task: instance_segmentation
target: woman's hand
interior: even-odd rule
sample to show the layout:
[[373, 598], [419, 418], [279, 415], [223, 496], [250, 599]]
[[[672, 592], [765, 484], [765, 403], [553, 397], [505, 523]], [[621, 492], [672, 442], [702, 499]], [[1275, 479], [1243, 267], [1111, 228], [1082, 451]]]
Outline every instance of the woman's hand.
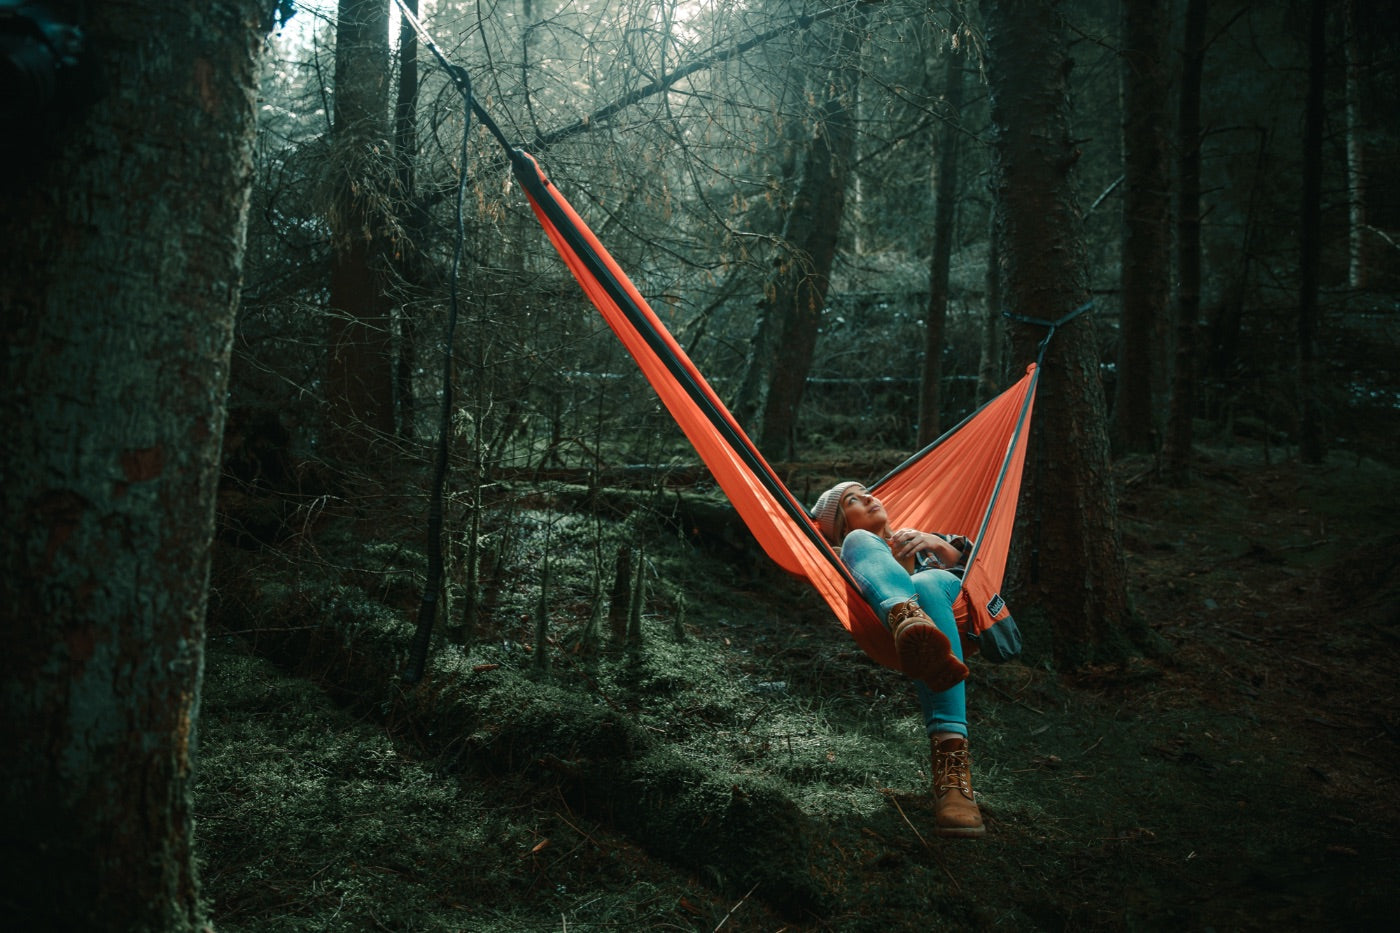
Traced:
[[900, 561], [912, 561], [919, 553], [930, 552], [943, 566], [954, 567], [960, 563], [962, 556], [961, 552], [945, 539], [939, 536], [910, 528], [897, 530], [891, 537], [891, 550]]

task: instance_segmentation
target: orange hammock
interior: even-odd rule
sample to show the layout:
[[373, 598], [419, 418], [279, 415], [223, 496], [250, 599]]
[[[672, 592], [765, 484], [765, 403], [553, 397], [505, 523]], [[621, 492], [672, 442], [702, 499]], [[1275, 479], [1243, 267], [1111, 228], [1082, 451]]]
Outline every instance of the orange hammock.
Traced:
[[[864, 651], [878, 663], [899, 670], [892, 640], [833, 548], [824, 540], [808, 513], [784, 485], [666, 327], [589, 228], [546, 177], [533, 157], [519, 149], [510, 149], [513, 168], [542, 226], [586, 293], [630, 354], [767, 554], [784, 569], [809, 580]], [[1025, 440], [1039, 369], [1033, 363], [1017, 383], [872, 487], [901, 525], [964, 535], [975, 542], [955, 611], [966, 649], [999, 660], [1019, 652], [1019, 642], [999, 591], [1004, 577], [1025, 454]]]

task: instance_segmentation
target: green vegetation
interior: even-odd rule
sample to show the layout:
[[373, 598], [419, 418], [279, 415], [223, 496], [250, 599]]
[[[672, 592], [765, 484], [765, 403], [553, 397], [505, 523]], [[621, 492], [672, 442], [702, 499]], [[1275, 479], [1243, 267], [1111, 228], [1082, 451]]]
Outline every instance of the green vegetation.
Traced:
[[[1363, 460], [1313, 470], [1229, 450], [1201, 459], [1197, 486], [1182, 492], [1143, 479], [1144, 462], [1119, 466], [1135, 605], [1172, 649], [1166, 657], [1067, 675], [1048, 671], [1042, 644], [1022, 664], [975, 664], [970, 689], [977, 786], [990, 834], [976, 843], [932, 837], [924, 741], [909, 684], [865, 659], [804, 586], [729, 549], [708, 549], [658, 518], [615, 523], [546, 508], [518, 512], [483, 631], [466, 646], [437, 641], [427, 677], [411, 689], [399, 683], [421, 570], [412, 527], [365, 526], [352, 514], [322, 516], [313, 539], [219, 555], [201, 726], [199, 825], [204, 890], [219, 931], [456, 930], [472, 931], [1021, 929], [1026, 930], [1284, 929], [1370, 927], [1395, 908], [1395, 892], [1378, 882], [1397, 854], [1397, 601], [1394, 470]], [[592, 617], [596, 552], [610, 556], [624, 537], [641, 546], [649, 582], [640, 644], [588, 646], [579, 636]], [[533, 640], [544, 541], [554, 550], [544, 602], [550, 613], [550, 666], [541, 673]], [[685, 639], [676, 639], [677, 593], [684, 593]]]

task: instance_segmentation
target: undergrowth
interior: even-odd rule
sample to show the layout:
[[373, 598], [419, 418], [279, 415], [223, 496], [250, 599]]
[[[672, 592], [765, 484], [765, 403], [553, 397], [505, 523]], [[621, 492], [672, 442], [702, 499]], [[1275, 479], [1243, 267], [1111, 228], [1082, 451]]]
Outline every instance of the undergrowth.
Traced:
[[[1220, 456], [1202, 461], [1198, 484], [1184, 491], [1154, 487], [1135, 464], [1123, 464], [1124, 527], [1138, 608], [1174, 649], [1168, 657], [1070, 673], [1050, 671], [1043, 648], [1002, 667], [974, 661], [969, 687], [976, 785], [990, 831], [977, 843], [933, 838], [925, 740], [909, 683], [865, 659], [807, 589], [759, 563], [709, 551], [668, 523], [609, 522], [565, 513], [541, 498], [513, 526], [487, 623], [464, 644], [439, 638], [422, 683], [400, 683], [422, 568], [412, 533], [327, 516], [313, 541], [219, 553], [201, 726], [198, 802], [204, 890], [219, 930], [461, 930], [465, 931], [1018, 929], [1061, 930], [1364, 928], [1394, 907], [1394, 892], [1372, 880], [1396, 855], [1396, 644], [1392, 470], [1366, 463], [1317, 472]], [[605, 556], [623, 541], [640, 547], [649, 585], [639, 640], [584, 640]], [[1324, 633], [1335, 653], [1318, 655], [1316, 613], [1334, 604], [1338, 577], [1372, 594], [1364, 626]], [[1371, 561], [1322, 560], [1317, 544], [1344, 538]], [[548, 640], [537, 644], [535, 617], [544, 585]], [[1362, 710], [1342, 673], [1369, 698]]]

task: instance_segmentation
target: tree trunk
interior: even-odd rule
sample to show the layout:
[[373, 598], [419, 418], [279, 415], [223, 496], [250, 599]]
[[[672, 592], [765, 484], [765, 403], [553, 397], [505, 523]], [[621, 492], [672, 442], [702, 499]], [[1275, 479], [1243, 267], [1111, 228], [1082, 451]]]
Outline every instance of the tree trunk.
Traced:
[[949, 292], [950, 260], [952, 249], [955, 193], [959, 182], [960, 119], [964, 81], [961, 52], [950, 48], [947, 52], [945, 81], [946, 121], [940, 137], [937, 167], [934, 237], [930, 262], [930, 295], [925, 317], [925, 341], [919, 403], [918, 444], [921, 448], [936, 439], [940, 434], [941, 365]]
[[386, 227], [383, 200], [390, 188], [386, 132], [389, 74], [388, 49], [388, 0], [340, 0], [336, 37], [336, 63], [333, 130], [331, 229], [333, 251], [329, 304], [329, 356], [326, 392], [330, 419], [325, 449], [334, 458], [363, 461], [374, 437], [394, 434], [394, 365], [389, 303], [385, 291]]
[[784, 238], [790, 249], [765, 289], [764, 314], [773, 316], [777, 334], [761, 416], [760, 445], [771, 457], [790, 456], [798, 409], [812, 361], [822, 312], [825, 307], [845, 205], [847, 184], [855, 142], [854, 101], [858, 85], [859, 52], [864, 30], [860, 27], [868, 13], [861, 11], [855, 23], [838, 26], [841, 32], [824, 85], [830, 90], [818, 114], [814, 134], [807, 147], [797, 189], [787, 215]]
[[1121, 53], [1122, 133], [1124, 156], [1122, 290], [1122, 310], [1113, 414], [1113, 437], [1120, 450], [1145, 453], [1157, 448], [1157, 410], [1154, 403], [1155, 337], [1169, 315], [1170, 219], [1169, 179], [1166, 167], [1169, 83], [1164, 65], [1164, 45], [1168, 32], [1165, 0], [1121, 0], [1121, 27], [1124, 45]]
[[1002, 313], [1003, 301], [999, 262], [998, 229], [993, 215], [988, 230], [987, 265], [985, 277], [987, 298], [980, 343], [977, 389], [976, 399], [979, 406], [997, 395], [1004, 387], [1005, 374], [1003, 365], [1005, 334], [1005, 319]]
[[1261, 126], [1256, 130], [1258, 142], [1253, 170], [1250, 177], [1241, 242], [1241, 258], [1236, 271], [1232, 271], [1228, 284], [1214, 314], [1208, 322], [1206, 346], [1202, 356], [1200, 386], [1208, 394], [1202, 405], [1208, 417], [1221, 422], [1229, 420], [1238, 391], [1238, 371], [1245, 307], [1252, 279], [1257, 241], [1261, 239], [1259, 216], [1263, 192], [1269, 180], [1266, 176], [1270, 138], [1270, 132]]
[[1179, 487], [1189, 482], [1195, 400], [1195, 351], [1197, 323], [1200, 311], [1201, 264], [1200, 245], [1200, 200], [1201, 144], [1200, 119], [1201, 85], [1205, 50], [1206, 0], [1187, 0], [1181, 85], [1179, 93], [1177, 192], [1177, 298], [1176, 343], [1166, 437], [1163, 452], [1163, 470], [1168, 481]]
[[633, 564], [634, 548], [629, 544], [619, 545], [616, 556], [614, 578], [608, 615], [610, 635], [614, 645], [620, 645], [626, 642], [631, 614], [634, 587], [633, 580]]
[[[395, 205], [405, 231], [395, 242], [393, 251], [395, 270], [401, 287], [416, 285], [420, 277], [418, 249], [426, 235], [426, 213], [418, 205], [416, 195], [416, 163], [418, 156], [417, 130], [418, 58], [417, 35], [407, 18], [402, 17], [399, 34], [399, 78], [394, 113], [393, 157], [395, 168]], [[408, 302], [399, 302], [397, 311], [398, 349], [395, 361], [395, 407], [398, 417], [398, 435], [408, 441], [417, 436], [414, 374], [418, 368], [415, 335], [415, 322]], [[407, 8], [417, 16], [418, 0], [406, 0]]]
[[[1016, 597], [1036, 605], [1051, 625], [1054, 660], [1062, 667], [1121, 660], [1130, 653], [1137, 630], [1129, 614], [1125, 566], [1116, 519], [1116, 503], [1110, 474], [1105, 410], [1092, 317], [1083, 315], [1059, 328], [1048, 348], [1036, 410], [1035, 462], [1028, 467], [1021, 514], [1035, 517], [1019, 537], [1019, 553], [1039, 552], [1021, 571], [1027, 578]], [[1002, 282], [1008, 306], [1021, 313], [1054, 320], [1083, 304], [1088, 294], [1082, 218], [1073, 196], [1071, 172], [1079, 156], [1069, 126], [1069, 70], [1063, 21], [1053, 0], [982, 0], [993, 135], [993, 179]], [[1022, 325], [1013, 332], [1013, 350], [1020, 365], [1033, 358], [1044, 331]]]
[[6, 439], [0, 461], [0, 496], [7, 522], [0, 582], [0, 910], [10, 923], [41, 930], [193, 930], [205, 928], [192, 850], [191, 772], [203, 665], [204, 623], [220, 442], [233, 322], [242, 271], [255, 113], [256, 59], [272, 5], [265, 0], [111, 2], [88, 5], [88, 52], [109, 80], [100, 99], [72, 115], [65, 133], [46, 141], [30, 175], [0, 181], [0, 301], [4, 332], [0, 403]]
[[1363, 138], [1364, 126], [1361, 95], [1362, 81], [1362, 57], [1357, 0], [1344, 0], [1344, 48], [1346, 75], [1346, 149], [1349, 246], [1348, 280], [1351, 288], [1360, 289], [1368, 285], [1368, 272], [1366, 260], [1366, 212], [1365, 207], [1366, 175]]
[[1319, 395], [1317, 336], [1320, 315], [1319, 302], [1322, 224], [1321, 215], [1326, 58], [1325, 32], [1326, 0], [1311, 0], [1308, 44], [1309, 69], [1304, 138], [1303, 191], [1300, 245], [1300, 288], [1297, 337], [1298, 364], [1296, 378], [1299, 419], [1298, 432], [1301, 458], [1305, 463], [1318, 464], [1325, 460], [1326, 448]]

